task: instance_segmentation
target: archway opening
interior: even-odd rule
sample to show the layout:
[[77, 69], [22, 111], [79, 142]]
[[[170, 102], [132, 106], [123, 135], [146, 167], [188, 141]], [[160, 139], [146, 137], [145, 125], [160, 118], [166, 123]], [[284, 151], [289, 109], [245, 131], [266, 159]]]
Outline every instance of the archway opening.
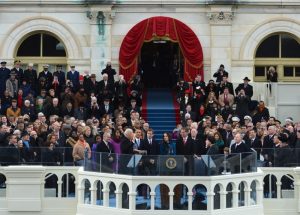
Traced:
[[57, 64], [62, 65], [62, 68], [65, 72], [67, 68], [67, 51], [64, 44], [57, 36], [50, 32], [46, 31], [34, 31], [25, 36], [22, 40], [20, 40], [18, 45], [15, 51], [15, 59], [22, 61], [21, 67], [23, 70], [27, 69], [29, 63], [33, 63], [33, 68], [39, 72], [43, 70], [42, 69], [44, 64], [49, 64], [49, 71], [54, 72]]
[[[198, 73], [203, 77], [203, 54], [201, 45], [195, 33], [185, 24], [178, 20], [168, 17], [157, 16], [159, 17], [152, 17], [142, 21], [137, 24], [128, 32], [123, 41], [120, 48], [119, 58], [120, 68], [120, 74], [124, 75], [124, 78], [128, 81], [132, 80], [134, 76], [141, 73], [142, 67], [138, 64], [141, 59], [141, 54], [142, 48], [145, 42], [153, 41], [159, 44], [160, 47], [167, 46], [161, 49], [167, 50], [168, 41], [174, 43], [178, 43], [184, 60], [183, 65], [183, 78], [187, 81], [192, 81]], [[156, 79], [162, 79], [159, 75]], [[152, 77], [156, 77], [153, 73]]]
[[148, 42], [144, 42], [141, 51], [139, 62], [142, 70], [141, 75], [143, 83], [146, 88], [171, 88], [175, 86], [178, 79], [183, 77], [183, 68], [184, 60], [178, 43], [166, 39], [164, 40], [155, 40]]

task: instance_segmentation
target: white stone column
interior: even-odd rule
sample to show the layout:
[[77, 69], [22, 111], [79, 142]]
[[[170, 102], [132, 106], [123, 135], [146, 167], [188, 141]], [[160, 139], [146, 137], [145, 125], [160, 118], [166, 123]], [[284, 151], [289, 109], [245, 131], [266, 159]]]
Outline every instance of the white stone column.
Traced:
[[44, 176], [45, 168], [41, 166], [10, 166], [4, 168], [6, 178], [6, 182], [7, 188], [6, 187], [7, 210], [12, 213], [17, 212], [33, 212], [38, 212], [42, 210], [42, 201], [41, 199], [44, 195], [42, 187], [44, 180]]
[[279, 181], [276, 182], [277, 190], [277, 199], [280, 199], [281, 197], [281, 187], [282, 183]]
[[78, 195], [77, 193], [78, 200], [79, 205], [80, 204], [84, 204], [84, 187], [80, 187], [82, 186], [80, 184], [77, 188], [77, 191]]
[[257, 187], [256, 190], [256, 204], [258, 205], [262, 205], [263, 203], [263, 187]]
[[116, 208], [120, 208], [118, 209], [122, 208], [122, 193], [124, 192], [120, 191], [115, 191], [116, 197]]
[[173, 206], [174, 198], [173, 200], [174, 194], [174, 192], [169, 192], [169, 210], [173, 210]]
[[57, 181], [58, 189], [58, 198], [61, 198], [62, 196], [62, 181], [60, 180]]
[[[90, 15], [91, 13], [90, 20], [90, 35], [91, 57], [91, 73], [96, 73], [98, 81], [101, 76], [101, 70], [105, 68], [107, 62], [111, 60], [111, 51], [112, 53], [111, 44], [111, 39], [112, 21], [114, 17], [113, 12], [111, 6], [107, 5], [107, 6], [102, 5], [100, 6], [94, 6], [89, 10], [91, 10]], [[112, 65], [112, 67], [116, 68], [116, 65]]]
[[89, 189], [91, 193], [91, 205], [96, 205], [96, 195], [97, 189], [95, 188], [91, 188]]
[[215, 193], [213, 192], [208, 192], [206, 193], [207, 197], [207, 211], [211, 211], [214, 210], [214, 197]]
[[[210, 6], [210, 10], [207, 14], [210, 23], [211, 35], [211, 58], [210, 56], [211, 62], [211, 78], [219, 67], [220, 64], [224, 64], [226, 70], [230, 72], [231, 70], [231, 57], [232, 59], [231, 52], [232, 52], [231, 47], [231, 25], [233, 17], [232, 6], [221, 5], [213, 5], [215, 6]], [[231, 75], [230, 78], [231, 80]]]
[[109, 190], [104, 189], [102, 190], [103, 194], [103, 206], [105, 207], [109, 207]]
[[244, 189], [244, 196], [245, 206], [250, 206], [250, 201], [251, 197], [250, 199], [251, 189]]
[[232, 203], [232, 207], [234, 208], [238, 207], [238, 203], [239, 199], [238, 198], [239, 190], [237, 189], [233, 190], [232, 189], [232, 193], [233, 199], [232, 197], [233, 202]]
[[192, 206], [193, 196], [193, 192], [189, 192], [187, 193], [188, 197], [188, 210], [192, 210]]
[[157, 193], [153, 192], [150, 192], [151, 200], [151, 210], [154, 210], [155, 208], [155, 194]]
[[220, 191], [220, 209], [225, 209], [226, 207], [226, 198], [227, 192], [226, 191], [222, 191], [221, 193]]
[[136, 192], [130, 192], [128, 193], [129, 199], [129, 210], [135, 210], [136, 208]]

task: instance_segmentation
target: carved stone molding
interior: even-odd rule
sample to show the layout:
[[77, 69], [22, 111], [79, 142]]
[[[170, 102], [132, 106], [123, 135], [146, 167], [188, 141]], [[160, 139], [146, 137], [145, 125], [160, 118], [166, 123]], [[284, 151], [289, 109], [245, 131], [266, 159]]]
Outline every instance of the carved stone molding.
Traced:
[[210, 22], [210, 24], [221, 25], [231, 25], [232, 21], [234, 17], [234, 13], [232, 12], [225, 12], [221, 11], [219, 12], [211, 12], [207, 13], [207, 16]]
[[115, 18], [115, 12], [114, 10], [110, 11], [99, 11], [93, 10], [95, 11], [87, 11], [86, 14], [87, 18], [91, 20], [89, 21], [93, 24], [95, 24], [99, 23], [99, 21], [103, 23], [101, 24], [111, 24], [113, 19]]

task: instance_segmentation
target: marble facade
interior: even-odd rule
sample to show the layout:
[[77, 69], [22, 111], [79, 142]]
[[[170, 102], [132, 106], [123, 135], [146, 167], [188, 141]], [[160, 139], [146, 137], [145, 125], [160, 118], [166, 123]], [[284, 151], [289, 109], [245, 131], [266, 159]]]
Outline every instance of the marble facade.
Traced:
[[106, 61], [112, 61], [113, 66], [118, 70], [119, 49], [123, 39], [129, 30], [140, 21], [155, 16], [166, 16], [178, 19], [186, 24], [195, 32], [202, 46], [204, 55], [204, 71], [205, 81], [209, 80], [220, 64], [224, 64], [227, 71], [231, 73], [230, 81], [239, 82], [246, 76], [252, 78], [254, 69], [254, 57], [256, 48], [265, 37], [276, 32], [288, 32], [300, 38], [300, 1], [281, 0], [280, 5], [277, 0], [253, 1], [215, 1], [187, 0], [139, 1], [135, 0], [101, 1], [66, 0], [62, 1], [36, 0], [29, 1], [21, 0], [7, 1], [9, 0], [1, 0], [0, 5], [0, 59], [7, 61], [10, 67], [16, 57], [16, 51], [22, 39], [32, 31], [48, 31], [53, 33], [64, 43], [67, 53], [67, 64], [75, 64], [80, 72], [86, 69], [96, 74], [105, 67]]

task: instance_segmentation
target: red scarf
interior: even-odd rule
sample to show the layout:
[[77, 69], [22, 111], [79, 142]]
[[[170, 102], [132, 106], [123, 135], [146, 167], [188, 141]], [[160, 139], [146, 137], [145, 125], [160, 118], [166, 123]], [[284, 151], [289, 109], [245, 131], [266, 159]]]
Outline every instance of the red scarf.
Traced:
[[20, 109], [21, 107], [22, 109], [23, 99], [21, 95], [18, 95], [17, 101], [17, 105]]

